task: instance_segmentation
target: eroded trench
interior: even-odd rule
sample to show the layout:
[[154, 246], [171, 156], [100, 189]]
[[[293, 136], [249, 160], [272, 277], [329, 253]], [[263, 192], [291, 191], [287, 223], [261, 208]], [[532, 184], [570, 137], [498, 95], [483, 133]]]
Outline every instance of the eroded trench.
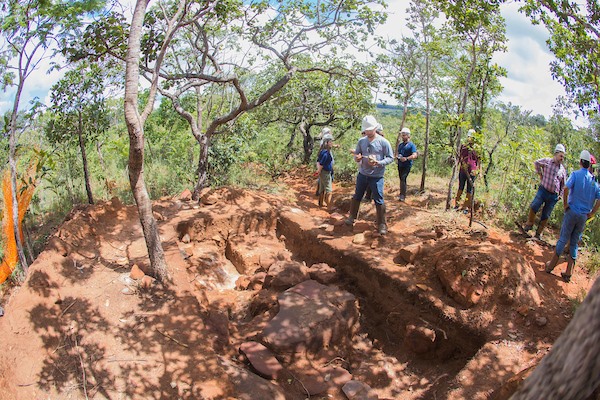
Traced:
[[[284, 213], [269, 211], [240, 213], [233, 216], [218, 216], [201, 213], [177, 226], [181, 247], [189, 264], [188, 273], [195, 286], [195, 295], [206, 311], [208, 324], [215, 334], [211, 339], [216, 352], [236, 360], [239, 366], [263, 378], [254, 398], [285, 398], [289, 399], [320, 398], [346, 399], [348, 390], [369, 390], [380, 399], [412, 399], [445, 398], [457, 384], [456, 376], [485, 343], [484, 335], [454, 321], [418, 292], [407, 288], [403, 281], [377, 268], [377, 260], [392, 257], [388, 254], [375, 254], [379, 249], [341, 249], [322, 239], [320, 229], [305, 228]], [[369, 386], [346, 386], [350, 379]]]

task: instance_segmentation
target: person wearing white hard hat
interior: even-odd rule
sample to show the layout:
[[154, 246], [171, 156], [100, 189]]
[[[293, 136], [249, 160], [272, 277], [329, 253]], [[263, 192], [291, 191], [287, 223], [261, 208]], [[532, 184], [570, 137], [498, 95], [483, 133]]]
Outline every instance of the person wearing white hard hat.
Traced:
[[458, 210], [460, 208], [459, 203], [466, 184], [467, 190], [466, 198], [462, 206], [463, 212], [468, 213], [471, 207], [473, 191], [473, 183], [477, 175], [480, 163], [479, 157], [475, 149], [475, 145], [474, 138], [475, 130], [470, 129], [467, 133], [467, 143], [461, 145], [459, 152], [459, 184], [455, 199], [455, 204], [454, 209]]
[[365, 193], [367, 186], [371, 188], [373, 199], [375, 203], [377, 214], [377, 226], [379, 234], [383, 235], [387, 234], [386, 211], [383, 195], [385, 166], [394, 161], [393, 152], [392, 147], [387, 139], [376, 133], [377, 123], [376, 119], [370, 115], [366, 115], [362, 121], [362, 131], [366, 134], [360, 138], [353, 152], [355, 161], [359, 163], [359, 170], [356, 181], [355, 192], [352, 199], [348, 218], [344, 221], [348, 225], [353, 225], [358, 213], [361, 200]]
[[[324, 144], [326, 140], [334, 141], [333, 136], [330, 128], [324, 127], [316, 138], [320, 139], [319, 154], [320, 154], [324, 147]], [[321, 194], [320, 189], [320, 177], [317, 180], [317, 186], [316, 195], [318, 198]], [[329, 172], [331, 173], [331, 178], [333, 182], [333, 169]], [[317, 161], [317, 169], [319, 168], [319, 164]], [[335, 162], [336, 161], [332, 161], [332, 167]]]
[[410, 140], [411, 133], [409, 128], [403, 127], [400, 132], [402, 140], [399, 144], [397, 149], [396, 156], [398, 160], [398, 169], [400, 184], [400, 190], [399, 201], [404, 202], [406, 197], [407, 183], [407, 178], [410, 172], [413, 162], [418, 156], [416, 145]]
[[565, 185], [564, 191], [563, 204], [565, 210], [560, 233], [552, 259], [545, 265], [545, 272], [552, 273], [558, 262], [560, 256], [563, 252], [567, 243], [569, 243], [569, 253], [566, 271], [560, 274], [565, 282], [570, 282], [577, 257], [578, 249], [578, 244], [582, 236], [585, 227], [586, 221], [594, 216], [600, 206], [600, 188], [589, 171], [589, 167], [591, 162], [591, 155], [587, 150], [583, 150], [580, 154], [580, 169], [571, 173]]
[[[369, 203], [372, 199], [372, 192], [370, 187], [367, 187], [365, 194], [365, 195], [362, 201], [366, 203]], [[378, 123], [376, 127], [376, 133], [381, 136], [384, 137], [383, 127], [381, 123]], [[363, 135], [364, 137], [364, 133], [363, 131]]]
[[541, 235], [545, 228], [548, 220], [556, 204], [563, 193], [564, 186], [567, 179], [567, 173], [563, 164], [565, 156], [565, 147], [561, 144], [556, 144], [553, 158], [543, 158], [535, 161], [534, 164], [536, 171], [540, 177], [541, 181], [535, 197], [530, 205], [528, 217], [526, 222], [522, 228], [526, 232], [530, 231], [534, 225], [536, 214], [543, 205], [541, 216], [535, 235], [536, 239], [541, 239]]

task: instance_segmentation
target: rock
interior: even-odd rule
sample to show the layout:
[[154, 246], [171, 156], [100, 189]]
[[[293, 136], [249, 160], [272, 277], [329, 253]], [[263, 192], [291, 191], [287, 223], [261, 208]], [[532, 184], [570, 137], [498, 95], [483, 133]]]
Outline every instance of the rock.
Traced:
[[140, 285], [142, 287], [146, 289], [150, 288], [155, 283], [156, 279], [150, 276], [146, 275], [144, 275], [141, 280]]
[[189, 234], [187, 233], [185, 233], [181, 239], [181, 242], [186, 243], [186, 244], [191, 242], [191, 238]]
[[185, 189], [179, 196], [179, 200], [184, 201], [190, 201], [192, 198], [192, 194], [190, 190], [189, 189]]
[[434, 240], [438, 239], [438, 235], [436, 231], [432, 230], [433, 231], [421, 231], [415, 232], [415, 236], [425, 241], [426, 240]]
[[250, 277], [249, 277], [246, 275], [240, 275], [236, 281], [235, 284], [235, 288], [239, 290], [247, 290], [250, 282]]
[[398, 257], [407, 263], [414, 263], [414, 262], [421, 251], [422, 247], [422, 243], [413, 243], [415, 244], [408, 245], [402, 248], [398, 253]]
[[338, 274], [335, 268], [331, 267], [325, 263], [318, 263], [312, 265], [309, 269], [310, 278], [320, 283], [325, 284], [329, 284], [335, 282], [338, 278]]
[[219, 357], [219, 363], [224, 369], [227, 374], [232, 385], [234, 386], [237, 393], [234, 398], [238, 400], [253, 400], [257, 399], [284, 400], [286, 399], [285, 393], [283, 389], [267, 380], [242, 368], [238, 367], [229, 360], [223, 357]]
[[521, 315], [525, 317], [529, 314], [529, 307], [525, 305], [522, 305], [517, 308], [517, 312]]
[[342, 390], [349, 400], [379, 400], [378, 396], [373, 390], [370, 386], [362, 382], [354, 380], [351, 380], [342, 387]]
[[142, 279], [145, 275], [144, 271], [141, 270], [137, 264], [133, 264], [132, 268], [129, 275], [131, 279], [137, 280]]
[[357, 233], [359, 234], [355, 234], [353, 238], [352, 243], [357, 244], [362, 244], [366, 243], [366, 237], [364, 233]]
[[451, 270], [440, 268], [435, 269], [442, 284], [450, 296], [462, 306], [468, 308], [478, 303], [483, 293], [483, 289], [480, 285], [474, 284], [460, 274], [456, 274]]
[[352, 379], [352, 375], [343, 368], [334, 366], [329, 366], [322, 368], [314, 368], [313, 365], [306, 360], [299, 359], [294, 364], [289, 366], [288, 368], [298, 380], [302, 382], [302, 389], [308, 392], [311, 397], [325, 392], [332, 388], [340, 388], [346, 383]]
[[247, 288], [250, 290], [260, 290], [264, 286], [264, 282], [266, 278], [267, 274], [266, 272], [261, 272], [254, 274], [250, 279], [249, 284]]
[[213, 205], [217, 203], [220, 199], [219, 195], [216, 193], [212, 193], [202, 196], [200, 200], [202, 204], [207, 205]]
[[304, 265], [300, 263], [292, 261], [278, 261], [271, 265], [265, 278], [264, 285], [275, 289], [286, 289], [298, 284], [309, 279], [310, 279], [309, 269]]
[[279, 311], [276, 316], [267, 323], [260, 335], [262, 342], [277, 353], [293, 351], [299, 348], [318, 349], [342, 344], [351, 337], [358, 321], [358, 310], [355, 298], [352, 294], [335, 287], [325, 286], [313, 280], [308, 280], [285, 291], [278, 296]]
[[278, 376], [283, 369], [283, 368], [272, 352], [263, 345], [252, 340], [251, 342], [246, 342], [241, 345], [239, 349], [248, 359], [248, 360], [255, 370], [262, 376], [269, 379], [277, 379]]
[[266, 270], [275, 262], [276, 262], [278, 258], [275, 254], [270, 253], [268, 254], [260, 254], [259, 257], [259, 265]]
[[121, 293], [127, 295], [131, 295], [135, 294], [135, 292], [132, 288], [128, 287], [126, 287], [121, 290]]
[[406, 332], [404, 340], [404, 344], [405, 348], [413, 351], [417, 354], [425, 354], [431, 352], [435, 349], [435, 340], [436, 336], [435, 331], [424, 326], [417, 326], [409, 323], [406, 328]]
[[161, 221], [165, 220], [165, 218], [162, 214], [157, 211], [153, 211], [153, 216], [156, 221]]
[[548, 321], [546, 317], [542, 316], [537, 316], [535, 320], [537, 326], [542, 327], [546, 325]]

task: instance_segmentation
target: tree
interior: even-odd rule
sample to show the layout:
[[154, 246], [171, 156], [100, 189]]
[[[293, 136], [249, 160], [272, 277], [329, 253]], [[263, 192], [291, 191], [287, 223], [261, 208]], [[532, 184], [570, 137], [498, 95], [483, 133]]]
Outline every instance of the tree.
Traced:
[[138, 109], [138, 99], [139, 69], [143, 31], [143, 24], [148, 0], [138, 0], [135, 7], [129, 32], [127, 51], [125, 59], [126, 63], [124, 104], [125, 119], [128, 131], [130, 144], [128, 161], [130, 186], [136, 203], [152, 269], [159, 280], [165, 281], [169, 279], [169, 275], [159, 234], [157, 224], [152, 212], [152, 204], [146, 186], [144, 178], [144, 125], [153, 108], [157, 92], [160, 68], [171, 41], [176, 31], [183, 26], [192, 22], [195, 18], [199, 18], [212, 7], [212, 3], [205, 3], [193, 12], [190, 19], [183, 19], [189, 6], [188, 2], [184, 0], [179, 0], [167, 22], [163, 39], [154, 56], [154, 65], [148, 99], [141, 113]]
[[386, 88], [386, 92], [397, 100], [403, 107], [401, 125], [396, 138], [394, 149], [394, 153], [398, 146], [400, 139], [400, 131], [405, 123], [408, 111], [408, 105], [415, 97], [417, 93], [423, 89], [422, 80], [422, 72], [424, 61], [420, 47], [417, 41], [413, 38], [403, 37], [400, 41], [392, 40], [387, 44], [387, 54], [379, 57], [378, 62], [382, 67]]
[[[459, 76], [459, 94], [455, 116], [460, 120], [464, 121], [467, 111], [468, 102], [472, 93], [472, 81], [481, 59], [487, 65], [493, 53], [504, 49], [505, 35], [505, 26], [504, 21], [500, 14], [498, 2], [476, 1], [468, 2], [448, 0], [438, 0], [449, 21], [448, 24], [465, 46], [465, 54], [459, 65], [465, 65]], [[458, 156], [461, 144], [461, 138], [463, 123], [454, 124], [456, 134], [452, 143], [455, 154], [455, 160], [448, 188], [446, 204], [446, 209], [450, 209], [451, 205], [452, 188], [458, 168], [459, 162]], [[474, 195], [470, 200], [474, 202]]]
[[409, 7], [408, 27], [414, 32], [415, 38], [423, 52], [423, 69], [421, 75], [424, 81], [423, 86], [425, 101], [425, 130], [424, 147], [422, 157], [422, 172], [420, 188], [421, 193], [425, 190], [425, 183], [427, 171], [427, 161], [429, 154], [430, 133], [431, 111], [431, 95], [432, 75], [436, 73], [434, 60], [439, 53], [439, 46], [438, 44], [439, 36], [433, 23], [439, 18], [439, 12], [434, 8], [432, 3], [428, 1], [418, 0], [414, 0]]
[[83, 167], [85, 188], [89, 204], [94, 204], [93, 194], [91, 187], [86, 149], [86, 139], [94, 140], [103, 132], [107, 130], [108, 126], [107, 112], [104, 108], [104, 96], [105, 84], [100, 67], [96, 64], [81, 63], [75, 69], [68, 71], [62, 79], [52, 87], [51, 98], [53, 105], [50, 110], [52, 115], [46, 129], [47, 135], [52, 142], [61, 143], [70, 142], [76, 137], [81, 155]]
[[522, 8], [535, 25], [542, 22], [550, 32], [550, 37], [546, 42], [556, 58], [550, 65], [553, 78], [562, 83], [573, 104], [577, 107], [579, 112], [589, 115], [600, 115], [600, 29], [598, 16], [599, 10], [598, 2], [594, 0], [586, 0], [584, 4], [574, 1], [553, 1], [543, 0], [539, 1], [527, 0]]
[[[13, 107], [9, 120], [6, 126], [9, 139], [9, 164], [11, 175], [13, 219], [15, 227], [19, 226], [18, 219], [17, 180], [17, 168], [16, 153], [18, 138], [17, 116], [19, 112], [21, 96], [27, 80], [43, 59], [53, 52], [51, 48], [65, 37], [66, 33], [80, 25], [83, 17], [99, 9], [105, 2], [98, 0], [64, 1], [24, 0], [5, 0], [0, 6], [0, 33], [5, 39], [4, 46], [0, 53], [0, 70], [3, 88], [9, 86], [16, 85]], [[19, 232], [15, 228], [15, 238], [20, 263], [26, 274], [28, 267]]]
[[[349, 45], [359, 45], [368, 35], [373, 33], [374, 25], [385, 18], [382, 13], [372, 11], [369, 6], [380, 1], [361, 0], [357, 2], [344, 0], [321, 2], [318, 7], [308, 0], [299, 2], [263, 3], [245, 5], [233, 4], [216, 17], [197, 20], [183, 28], [177, 38], [177, 50], [170, 51], [159, 76], [166, 82], [160, 87], [161, 93], [170, 99], [178, 113], [188, 122], [200, 149], [197, 172], [197, 179], [192, 198], [197, 198], [202, 188], [206, 185], [209, 149], [213, 135], [229, 132], [225, 128], [241, 115], [262, 105], [288, 84], [294, 75], [319, 71], [332, 74], [345, 69], [345, 63], [338, 65], [329, 64], [326, 71], [318, 61], [322, 51], [330, 49], [333, 54]], [[256, 72], [268, 67], [281, 72], [274, 75], [257, 90], [252, 77]], [[160, 38], [164, 36], [162, 25], [159, 20], [147, 29], [147, 38]], [[180, 99], [187, 94], [196, 97], [195, 107], [186, 109]], [[309, 66], [302, 66], [307, 61], [303, 54], [311, 54]], [[245, 50], [238, 46], [241, 41]]]
[[597, 279], [583, 302], [578, 308], [572, 320], [554, 344], [550, 351], [525, 381], [520, 389], [512, 396], [510, 400], [535, 400], [539, 399], [552, 400], [568, 399], [573, 400], [585, 400], [590, 398], [595, 389], [600, 386], [600, 331], [600, 320], [598, 316], [600, 312], [600, 279]]

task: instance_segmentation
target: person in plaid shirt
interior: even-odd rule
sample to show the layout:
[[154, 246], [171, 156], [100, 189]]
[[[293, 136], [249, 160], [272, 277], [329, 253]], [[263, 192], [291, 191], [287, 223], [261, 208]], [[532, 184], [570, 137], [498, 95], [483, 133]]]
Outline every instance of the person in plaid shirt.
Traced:
[[536, 213], [543, 206], [539, 224], [535, 234], [536, 239], [541, 239], [541, 235], [545, 227], [554, 207], [558, 200], [562, 195], [565, 183], [567, 179], [567, 173], [563, 164], [565, 155], [565, 147], [561, 144], [556, 144], [553, 158], [544, 158], [534, 161], [536, 171], [540, 176], [541, 182], [535, 197], [530, 206], [529, 213], [527, 221], [523, 227], [523, 231], [527, 232], [531, 230], [534, 224]]

